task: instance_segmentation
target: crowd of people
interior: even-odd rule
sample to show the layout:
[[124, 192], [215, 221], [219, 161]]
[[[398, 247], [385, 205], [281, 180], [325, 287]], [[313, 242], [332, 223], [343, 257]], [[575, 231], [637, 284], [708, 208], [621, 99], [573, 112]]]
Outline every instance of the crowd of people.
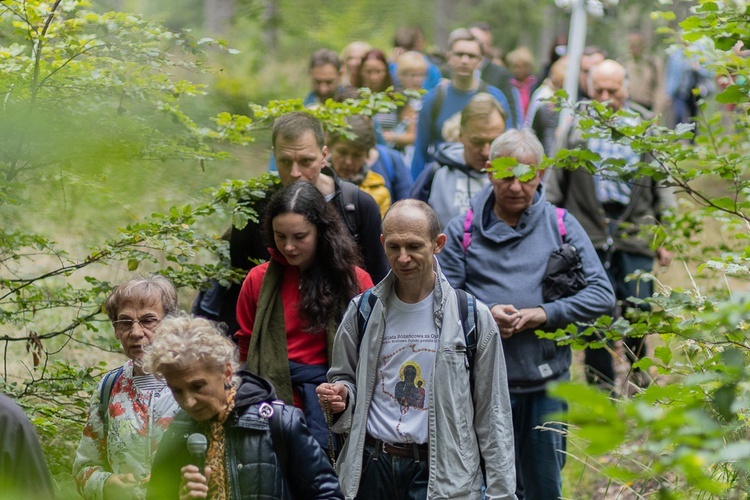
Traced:
[[[308, 112], [292, 112], [275, 120], [271, 138], [280, 187], [256, 207], [263, 219], [229, 235], [232, 265], [249, 271], [242, 284], [199, 296], [190, 315], [178, 310], [175, 286], [159, 275], [135, 278], [115, 288], [104, 305], [128, 362], [104, 376], [92, 396], [73, 472], [83, 498], [431, 498], [560, 499], [566, 450], [563, 401], [548, 393], [550, 383], [570, 379], [571, 349], [534, 333], [592, 322], [602, 315], [624, 315], [652, 293], [651, 282], [626, 277], [672, 260], [667, 248], [652, 249], [638, 229], [658, 222], [675, 203], [671, 191], [648, 178], [623, 181], [602, 167], [596, 174], [540, 169], [543, 157], [555, 153], [557, 112], [547, 99], [561, 88], [567, 65], [564, 41], [556, 41], [548, 67], [537, 75], [531, 51], [521, 46], [507, 55], [507, 67], [498, 64], [488, 24], [480, 23], [451, 33], [443, 68], [424, 53], [424, 38], [418, 28], [398, 29], [391, 57], [364, 42], [351, 42], [340, 55], [324, 48], [310, 55], [308, 106], [390, 88], [428, 91], [395, 111], [347, 118], [348, 134], [326, 133], [322, 123]], [[649, 119], [668, 104], [661, 63], [646, 54], [642, 35], [629, 36], [630, 55], [619, 63], [594, 47], [587, 48], [581, 61], [580, 107], [593, 100], [627, 113], [619, 119], [626, 125]], [[574, 122], [562, 143], [630, 164], [645, 160], [627, 144], [604, 138], [583, 138], [580, 123]], [[611, 346], [586, 351], [587, 380], [614, 395], [615, 375]], [[647, 347], [643, 339], [625, 339], [630, 360], [645, 356]], [[32, 448], [27, 462], [49, 478], [40, 452]], [[649, 385], [648, 373], [633, 370], [635, 385]], [[29, 486], [54, 496], [46, 479]]]

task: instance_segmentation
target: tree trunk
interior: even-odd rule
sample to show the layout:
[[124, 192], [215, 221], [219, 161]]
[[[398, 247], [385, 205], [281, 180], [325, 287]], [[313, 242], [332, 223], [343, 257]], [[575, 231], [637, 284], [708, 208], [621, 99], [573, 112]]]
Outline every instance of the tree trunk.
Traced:
[[450, 33], [450, 29], [454, 16], [454, 0], [436, 0], [435, 5], [435, 30], [434, 43], [440, 48], [444, 50], [448, 50], [447, 44], [448, 36]]
[[277, 51], [278, 45], [278, 30], [281, 18], [278, 0], [264, 0], [263, 27], [263, 39], [267, 52], [272, 55]]
[[208, 33], [213, 36], [222, 36], [227, 34], [231, 25], [231, 21], [234, 17], [236, 12], [236, 0], [205, 0], [204, 7], [204, 18], [205, 28]]

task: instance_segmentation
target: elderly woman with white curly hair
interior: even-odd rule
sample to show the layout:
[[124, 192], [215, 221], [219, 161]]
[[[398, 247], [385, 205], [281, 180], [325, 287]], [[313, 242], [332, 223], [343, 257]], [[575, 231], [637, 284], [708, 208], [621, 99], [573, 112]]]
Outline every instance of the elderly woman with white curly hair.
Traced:
[[239, 364], [236, 346], [209, 320], [184, 315], [166, 320], [159, 326], [144, 360], [144, 369], [165, 380], [182, 410], [175, 418], [162, 441], [155, 459], [147, 498], [276, 499], [298, 498], [317, 499], [343, 498], [336, 475], [324, 453], [307, 428], [300, 410], [277, 401], [273, 388], [268, 381], [247, 371], [235, 372]]

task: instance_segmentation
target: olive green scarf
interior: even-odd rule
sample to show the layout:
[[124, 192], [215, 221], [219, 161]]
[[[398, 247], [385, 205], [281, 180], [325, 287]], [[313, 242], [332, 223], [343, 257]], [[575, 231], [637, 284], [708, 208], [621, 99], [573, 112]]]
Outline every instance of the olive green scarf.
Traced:
[[[293, 392], [288, 361], [287, 338], [284, 317], [284, 306], [280, 291], [285, 266], [271, 259], [262, 283], [257, 306], [254, 326], [248, 349], [247, 362], [247, 370], [269, 380], [275, 389], [277, 397], [287, 404], [294, 405]], [[327, 355], [329, 364], [332, 357], [332, 348], [337, 326], [332, 320], [326, 328], [327, 342]]]

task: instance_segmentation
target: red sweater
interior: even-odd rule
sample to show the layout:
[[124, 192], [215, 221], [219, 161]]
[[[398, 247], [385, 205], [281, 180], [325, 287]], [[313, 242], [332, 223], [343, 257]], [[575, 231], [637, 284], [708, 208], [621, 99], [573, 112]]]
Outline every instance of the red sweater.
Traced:
[[[299, 295], [299, 271], [297, 267], [288, 265], [283, 257], [272, 252], [272, 258], [284, 265], [284, 270], [280, 288], [281, 298], [283, 302], [285, 327], [287, 334], [287, 345], [289, 360], [303, 364], [328, 364], [327, 354], [326, 335], [322, 334], [313, 334], [304, 330], [308, 325], [304, 318], [298, 313]], [[259, 296], [263, 280], [269, 264], [265, 263], [251, 269], [243, 283], [237, 306], [237, 320], [241, 329], [235, 334], [239, 346], [240, 360], [244, 362], [247, 357], [250, 338], [253, 330]], [[357, 266], [356, 271], [361, 293], [373, 286], [370, 274]]]

